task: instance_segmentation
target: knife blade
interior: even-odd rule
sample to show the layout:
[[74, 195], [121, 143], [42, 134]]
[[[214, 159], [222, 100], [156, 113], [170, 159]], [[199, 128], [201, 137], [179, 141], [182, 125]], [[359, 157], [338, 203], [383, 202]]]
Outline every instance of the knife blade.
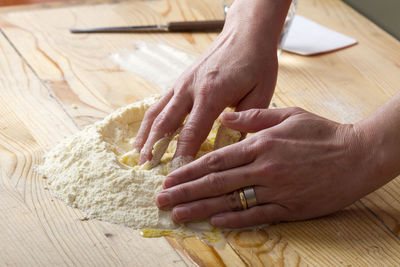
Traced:
[[225, 20], [208, 20], [204, 21], [190, 21], [174, 22], [170, 22], [166, 25], [153, 25], [133, 26], [111, 27], [87, 28], [71, 28], [70, 31], [72, 33], [147, 33], [152, 32], [156, 33], [163, 32], [217, 32], [221, 31], [224, 25]]

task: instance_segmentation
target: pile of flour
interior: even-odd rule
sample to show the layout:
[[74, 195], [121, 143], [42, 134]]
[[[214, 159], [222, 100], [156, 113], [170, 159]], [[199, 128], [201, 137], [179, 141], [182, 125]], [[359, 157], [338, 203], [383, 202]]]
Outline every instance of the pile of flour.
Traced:
[[[95, 218], [135, 228], [175, 229], [180, 226], [172, 221], [171, 212], [159, 210], [155, 204], [155, 195], [162, 190], [162, 181], [169, 170], [168, 165], [176, 145], [176, 139], [172, 140], [159, 165], [149, 170], [138, 168], [135, 158], [137, 154], [131, 152], [135, 137], [146, 110], [156, 101], [158, 97], [151, 97], [122, 108], [109, 115], [105, 119], [87, 127], [73, 136], [63, 141], [46, 154], [43, 164], [35, 169], [48, 180], [49, 188], [56, 197], [64, 201], [73, 207], [81, 209], [86, 213], [88, 218]], [[205, 154], [213, 149], [213, 141], [216, 137], [216, 129], [220, 125], [216, 122], [209, 136], [202, 146], [199, 155]]]

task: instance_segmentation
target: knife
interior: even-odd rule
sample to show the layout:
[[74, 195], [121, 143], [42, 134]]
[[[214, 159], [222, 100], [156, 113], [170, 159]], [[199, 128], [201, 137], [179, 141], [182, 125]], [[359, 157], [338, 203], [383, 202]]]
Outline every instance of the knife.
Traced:
[[134, 26], [112, 27], [88, 28], [71, 28], [70, 31], [72, 33], [137, 33], [145, 33], [152, 32], [156, 33], [163, 32], [217, 32], [221, 31], [224, 25], [225, 20], [208, 20], [206, 21], [192, 21], [174, 22], [170, 22], [166, 25], [154, 25]]

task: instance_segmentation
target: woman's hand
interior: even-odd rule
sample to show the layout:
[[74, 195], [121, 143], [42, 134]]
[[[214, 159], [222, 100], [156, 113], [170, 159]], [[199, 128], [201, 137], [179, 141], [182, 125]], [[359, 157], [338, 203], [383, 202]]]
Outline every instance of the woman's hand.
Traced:
[[198, 61], [181, 75], [171, 90], [147, 111], [138, 133], [135, 143], [135, 149], [141, 151], [140, 164], [151, 159], [153, 145], [164, 136], [172, 134], [180, 127], [188, 114], [187, 120], [180, 134], [175, 156], [194, 157], [210, 130], [214, 121], [227, 106], [236, 107], [236, 110], [244, 110], [252, 108], [264, 108], [268, 106], [275, 87], [277, 72], [277, 43], [290, 1], [256, 0], [251, 1], [237, 0], [230, 9], [223, 31], [212, 45]]
[[[356, 126], [339, 124], [315, 115], [298, 108], [288, 108], [284, 109], [264, 110], [256, 109], [240, 112], [223, 113], [221, 120], [225, 126], [244, 132], [257, 132], [240, 142], [210, 153], [199, 159], [171, 173], [164, 181], [165, 190], [157, 196], [157, 205], [162, 209], [173, 209], [173, 219], [178, 222], [187, 222], [204, 219], [210, 217], [213, 225], [233, 228], [249, 226], [278, 221], [288, 221], [305, 219], [329, 214], [350, 204], [382, 185], [376, 182], [377, 170], [371, 149], [366, 146], [366, 134]], [[231, 193], [246, 186], [254, 186], [258, 205], [246, 210], [242, 210], [238, 193]]]

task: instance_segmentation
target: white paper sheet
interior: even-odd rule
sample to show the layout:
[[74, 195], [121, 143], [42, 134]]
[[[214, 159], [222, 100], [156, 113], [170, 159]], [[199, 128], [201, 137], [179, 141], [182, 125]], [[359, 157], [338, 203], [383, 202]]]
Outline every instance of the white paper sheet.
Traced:
[[296, 14], [283, 46], [283, 50], [302, 55], [312, 55], [334, 51], [343, 48], [348, 47], [357, 43], [355, 39], [330, 29], [304, 17]]

